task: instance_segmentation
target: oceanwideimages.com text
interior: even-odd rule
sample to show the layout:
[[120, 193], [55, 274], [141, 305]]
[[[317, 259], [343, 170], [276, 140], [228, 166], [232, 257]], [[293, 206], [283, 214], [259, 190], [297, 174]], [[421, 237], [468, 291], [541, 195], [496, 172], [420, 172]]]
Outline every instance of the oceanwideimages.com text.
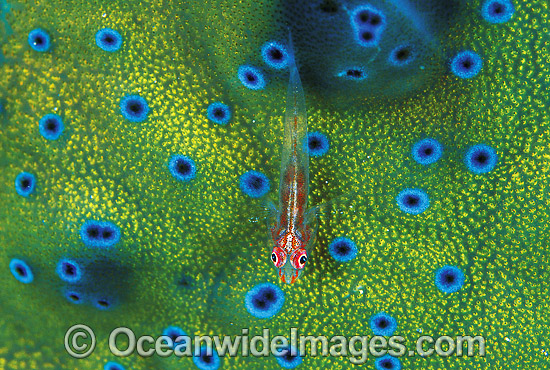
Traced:
[[[382, 336], [323, 336], [301, 335], [297, 328], [291, 328], [288, 335], [271, 335], [270, 329], [263, 329], [262, 335], [249, 335], [249, 329], [242, 329], [241, 334], [233, 336], [179, 336], [175, 338], [166, 335], [154, 336], [146, 335], [138, 337], [130, 328], [120, 327], [111, 331], [108, 339], [109, 349], [115, 356], [124, 357], [136, 354], [143, 357], [150, 357], [154, 355], [165, 357], [173, 356], [184, 357], [198, 356], [200, 354], [211, 356], [215, 351], [218, 356], [251, 356], [258, 357], [290, 355], [297, 356], [347, 357], [352, 364], [364, 364], [369, 356], [378, 357], [389, 355], [394, 357], [413, 356], [418, 355], [424, 357], [435, 356], [448, 357], [453, 356], [462, 357], [485, 356], [485, 339], [480, 336], [441, 336], [437, 337], [427, 336], [419, 336], [411, 347], [407, 345], [405, 337], [399, 336], [386, 337]], [[70, 327], [65, 336], [65, 348], [70, 355], [76, 358], [83, 358], [89, 356], [95, 348], [96, 338], [92, 329], [85, 325], [80, 324]]]

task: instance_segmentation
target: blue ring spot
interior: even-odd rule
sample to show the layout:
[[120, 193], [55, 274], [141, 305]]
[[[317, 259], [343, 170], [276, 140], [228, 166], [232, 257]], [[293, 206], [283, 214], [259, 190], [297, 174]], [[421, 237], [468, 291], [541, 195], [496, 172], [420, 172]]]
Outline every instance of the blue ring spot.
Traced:
[[424, 165], [428, 165], [434, 163], [440, 159], [442, 155], [443, 151], [443, 146], [436, 140], [431, 138], [427, 138], [418, 141], [413, 145], [412, 150], [412, 155], [414, 160], [420, 164]]
[[186, 332], [181, 328], [176, 326], [170, 326], [165, 329], [164, 329], [162, 334], [163, 336], [167, 336], [171, 338], [173, 344], [173, 348], [181, 344], [185, 344], [188, 345], [187, 340], [185, 339], [178, 341], [177, 340], [178, 337], [187, 336]]
[[26, 172], [22, 172], [16, 177], [15, 182], [15, 188], [17, 193], [23, 197], [27, 197], [34, 192], [36, 185], [36, 179], [34, 175]]
[[264, 61], [269, 67], [276, 69], [283, 69], [288, 67], [289, 59], [289, 53], [284, 45], [276, 41], [269, 41], [264, 44], [261, 49], [261, 54]]
[[375, 369], [378, 370], [401, 370], [401, 363], [399, 359], [395, 357], [389, 355], [385, 355], [375, 360]]
[[454, 266], [448, 266], [448, 265], [438, 269], [435, 273], [435, 284], [437, 288], [441, 291], [445, 293], [452, 293], [456, 292], [461, 289], [464, 284], [465, 280], [465, 276], [461, 269]]
[[385, 16], [381, 11], [370, 5], [363, 5], [354, 9], [351, 15], [351, 21], [354, 29], [357, 42], [364, 47], [372, 47], [377, 46], [386, 23]]
[[136, 95], [129, 95], [121, 99], [120, 103], [120, 107], [123, 117], [130, 121], [135, 122], [141, 122], [147, 119], [147, 116], [149, 112], [149, 107], [146, 101], [143, 97]]
[[250, 314], [256, 318], [265, 319], [271, 318], [279, 312], [283, 306], [285, 299], [284, 292], [277, 286], [271, 283], [263, 283], [255, 286], [247, 292], [244, 301], [245, 307]]
[[51, 45], [51, 40], [49, 34], [43, 29], [38, 28], [29, 32], [28, 37], [28, 43], [33, 50], [40, 52], [45, 52], [49, 50]]
[[498, 160], [498, 157], [495, 150], [491, 147], [487, 145], [483, 144], [478, 144], [469, 148], [466, 153], [464, 157], [464, 161], [469, 171], [470, 171], [476, 174], [482, 174], [490, 172], [496, 165]]
[[417, 215], [423, 212], [429, 207], [430, 203], [428, 195], [422, 190], [418, 189], [405, 189], [400, 192], [396, 198], [397, 203], [401, 211], [414, 215]]
[[318, 157], [322, 156], [328, 152], [330, 144], [328, 139], [323, 133], [319, 132], [309, 132], [307, 138], [307, 148], [310, 156]]
[[400, 45], [391, 50], [388, 59], [388, 63], [393, 66], [398, 67], [403, 67], [411, 63], [416, 58], [416, 54], [414, 48], [408, 44]]
[[386, 23], [384, 14], [376, 8], [370, 5], [362, 5], [354, 9], [351, 16], [352, 18], [353, 26], [358, 29], [382, 29]]
[[19, 282], [27, 284], [33, 282], [34, 276], [30, 267], [25, 261], [15, 258], [10, 261], [9, 266], [10, 270], [13, 275]]
[[220, 357], [214, 349], [211, 349], [211, 355], [208, 354], [207, 347], [203, 345], [200, 349], [200, 353], [196, 353], [193, 357], [193, 361], [196, 366], [201, 370], [216, 370], [220, 367], [221, 363]]
[[260, 90], [266, 87], [266, 80], [263, 72], [258, 68], [251, 65], [243, 65], [238, 68], [238, 77], [242, 84], [249, 89], [256, 90]]
[[228, 105], [219, 102], [211, 103], [207, 109], [207, 118], [213, 122], [218, 124], [223, 125], [227, 124], [231, 118], [231, 111]]
[[68, 259], [61, 259], [57, 265], [56, 271], [60, 278], [64, 281], [70, 283], [75, 283], [79, 281], [82, 277], [82, 270], [79, 264], [72, 260]]
[[56, 114], [50, 113], [41, 118], [39, 122], [39, 131], [41, 135], [45, 138], [49, 140], [54, 140], [58, 139], [62, 132], [64, 128], [63, 122], [60, 116]]
[[451, 72], [456, 76], [463, 79], [467, 79], [475, 77], [481, 70], [483, 62], [480, 56], [476, 53], [472, 51], [467, 50], [458, 53], [451, 61], [450, 66]]
[[504, 23], [510, 20], [515, 10], [513, 4], [510, 0], [487, 0], [482, 4], [481, 11], [481, 15], [486, 21], [490, 23], [497, 24]]
[[275, 354], [278, 364], [283, 368], [288, 369], [292, 369], [298, 366], [302, 363], [303, 359], [298, 353], [298, 349], [293, 346], [289, 346], [288, 348], [280, 349], [277, 354]]
[[115, 306], [116, 302], [114, 299], [107, 297], [103, 296], [97, 297], [99, 298], [94, 299], [93, 304], [97, 309], [104, 311], [110, 310]]
[[104, 366], [104, 370], [125, 370], [125, 367], [120, 364], [116, 362], [110, 361], [111, 362], [107, 362]]
[[259, 198], [263, 196], [269, 192], [270, 188], [270, 184], [269, 180], [266, 175], [260, 172], [251, 170], [240, 176], [240, 188], [244, 193], [253, 198]]
[[76, 290], [70, 288], [66, 288], [63, 293], [63, 294], [67, 301], [74, 304], [80, 304], [84, 302], [84, 295]]
[[82, 226], [80, 230], [80, 236], [85, 245], [92, 247], [105, 248], [111, 247], [117, 243], [121, 236], [120, 230], [117, 226], [110, 222], [104, 221], [87, 220]]
[[352, 260], [357, 256], [358, 250], [356, 245], [351, 239], [344, 237], [338, 237], [333, 240], [330, 244], [328, 248], [330, 254], [336, 261], [341, 262], [348, 262]]
[[396, 319], [384, 312], [380, 312], [372, 316], [370, 320], [370, 326], [372, 330], [375, 335], [384, 336], [389, 336], [393, 335], [397, 327], [397, 323]]
[[103, 28], [96, 33], [95, 37], [95, 41], [98, 47], [105, 51], [110, 52], [114, 52], [119, 50], [122, 44], [122, 37], [119, 32], [110, 28]]
[[368, 75], [364, 68], [360, 67], [350, 67], [341, 72], [336, 75], [339, 77], [341, 77], [347, 80], [356, 81], [360, 81], [365, 79], [369, 76]]
[[186, 182], [191, 180], [195, 178], [196, 172], [196, 167], [195, 163], [192, 159], [188, 157], [183, 155], [176, 154], [171, 156], [169, 162], [168, 167], [170, 172], [173, 177], [180, 181]]
[[360, 46], [367, 47], [374, 47], [378, 45], [380, 37], [379, 33], [376, 32], [372, 30], [366, 29], [368, 30], [357, 30], [356, 33], [356, 39]]
[[193, 278], [193, 277], [186, 274], [182, 274], [180, 278], [178, 278], [176, 283], [179, 288], [182, 288], [187, 290], [191, 290], [195, 289], [194, 284], [195, 286], [195, 282]]

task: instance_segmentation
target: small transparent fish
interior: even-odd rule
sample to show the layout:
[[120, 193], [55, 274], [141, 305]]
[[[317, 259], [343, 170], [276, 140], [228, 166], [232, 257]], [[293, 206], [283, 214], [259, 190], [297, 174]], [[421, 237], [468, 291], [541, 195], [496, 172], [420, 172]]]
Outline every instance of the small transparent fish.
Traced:
[[301, 275], [308, 259], [308, 253], [313, 245], [317, 229], [317, 222], [315, 208], [307, 210], [307, 204], [309, 188], [309, 157], [307, 145], [307, 127], [306, 106], [304, 93], [294, 57], [294, 52], [291, 39], [289, 43], [292, 56], [289, 66], [290, 74], [284, 123], [284, 135], [282, 149], [281, 172], [279, 190], [279, 205], [278, 210], [272, 203], [269, 207], [271, 212], [269, 232], [273, 247], [271, 254], [271, 260], [279, 272], [279, 276], [284, 283], [294, 283]]

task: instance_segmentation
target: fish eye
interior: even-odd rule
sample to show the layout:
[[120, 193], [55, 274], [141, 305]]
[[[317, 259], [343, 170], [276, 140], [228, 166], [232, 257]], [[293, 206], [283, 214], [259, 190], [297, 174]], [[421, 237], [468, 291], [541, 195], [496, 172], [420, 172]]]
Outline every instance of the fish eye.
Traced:
[[286, 262], [286, 254], [281, 248], [277, 247], [275, 247], [272, 252], [271, 257], [271, 259], [275, 266], [279, 268], [283, 266]]
[[307, 254], [305, 250], [306, 249], [298, 249], [293, 255], [291, 261], [291, 263], [295, 269], [303, 269], [307, 260]]

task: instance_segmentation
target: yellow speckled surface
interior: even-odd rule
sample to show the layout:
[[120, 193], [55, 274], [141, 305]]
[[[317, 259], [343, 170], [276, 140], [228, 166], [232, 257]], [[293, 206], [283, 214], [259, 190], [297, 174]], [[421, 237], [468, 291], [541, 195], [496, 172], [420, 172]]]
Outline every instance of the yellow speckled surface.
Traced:
[[[550, 204], [548, 181], [550, 174], [550, 39], [548, 2], [542, 0], [515, 1], [515, 14], [506, 24], [493, 25], [481, 19], [478, 1], [462, 2], [449, 28], [437, 34], [439, 43], [431, 61], [446, 60], [463, 48], [475, 51], [483, 58], [483, 69], [476, 78], [460, 80], [444, 64], [428, 69], [430, 77], [417, 77], [421, 87], [394, 97], [366, 85], [345, 95], [314, 80], [316, 64], [311, 61], [309, 39], [294, 32], [298, 60], [302, 56], [310, 131], [321, 131], [331, 139], [328, 154], [310, 160], [311, 202], [316, 205], [354, 189], [354, 211], [322, 214], [317, 241], [303, 276], [292, 286], [280, 284], [265, 244], [266, 226], [261, 218], [261, 200], [251, 199], [239, 189], [239, 176], [252, 169], [266, 174], [271, 182], [270, 198], [277, 199], [287, 72], [275, 72], [263, 64], [259, 50], [264, 42], [278, 36], [284, 41], [294, 13], [287, 10], [291, 2], [219, 1], [51, 1], [18, 1], [5, 17], [14, 33], [3, 31], [0, 95], [2, 106], [0, 135], [0, 369], [102, 369], [107, 361], [117, 361], [128, 369], [165, 369], [196, 368], [191, 358], [117, 358], [109, 352], [107, 338], [113, 327], [128, 326], [138, 334], [160, 335], [167, 326], [176, 325], [193, 335], [237, 335], [245, 327], [258, 334], [264, 327], [285, 335], [291, 326], [311, 335], [373, 335], [368, 321], [375, 312], [386, 311], [398, 321], [396, 333], [412, 344], [419, 335], [483, 335], [487, 342], [487, 357], [401, 357], [402, 369], [544, 369], [550, 367], [549, 320]], [[61, 294], [64, 284], [55, 273], [58, 260], [66, 256], [87, 261], [108, 261], [118, 266], [111, 280], [113, 290], [120, 293], [120, 304], [111, 311], [100, 311], [88, 304], [72, 305]], [[264, 281], [279, 285], [286, 295], [282, 311], [265, 321], [251, 316], [244, 306], [245, 292]], [[88, 219], [109, 221], [121, 227], [121, 238], [114, 248], [100, 250], [84, 245], [78, 231]], [[95, 329], [99, 345], [90, 357], [80, 360], [69, 357], [62, 344], [67, 327], [81, 322]], [[475, 175], [467, 170], [462, 157], [469, 146], [482, 142], [493, 147], [499, 156], [497, 166], [487, 174]], [[401, 212], [394, 198], [403, 188], [421, 188], [430, 196], [430, 207], [417, 217]], [[411, 145], [425, 137], [434, 137], [445, 147], [441, 160], [425, 168], [411, 158]], [[464, 286], [458, 293], [444, 294], [434, 284], [434, 271], [445, 265], [459, 266], [465, 274]], [[246, 89], [237, 79], [237, 67], [245, 62], [258, 65], [269, 74], [267, 87], [259, 92]], [[191, 156], [197, 165], [196, 179], [184, 184], [171, 177], [167, 164], [172, 153]], [[145, 122], [130, 122], [120, 114], [120, 98], [135, 93], [147, 100], [150, 110]], [[347, 236], [358, 245], [358, 257], [346, 264], [336, 263], [326, 248], [338, 236]], [[66, 128], [58, 141], [47, 141], [38, 132], [39, 118], [54, 111], [62, 117]], [[276, 358], [222, 358], [221, 369], [278, 369]], [[112, 54], [96, 47], [94, 34], [103, 27], [117, 29], [123, 37], [122, 49]], [[305, 357], [298, 369], [347, 369], [352, 366], [346, 358]], [[27, 43], [28, 32], [40, 26], [52, 35], [52, 49], [44, 54], [32, 50]], [[216, 100], [229, 105], [234, 115], [227, 125], [218, 125], [206, 119], [206, 107]], [[33, 269], [34, 282], [24, 285], [14, 278], [8, 266], [12, 258], [24, 259]], [[13, 180], [23, 170], [37, 177], [36, 191], [27, 198], [17, 195]], [[183, 275], [193, 283], [187, 288], [180, 285]], [[374, 86], [387, 83], [372, 76]], [[347, 54], [327, 50], [345, 60]], [[374, 368], [372, 356], [366, 364]]]

